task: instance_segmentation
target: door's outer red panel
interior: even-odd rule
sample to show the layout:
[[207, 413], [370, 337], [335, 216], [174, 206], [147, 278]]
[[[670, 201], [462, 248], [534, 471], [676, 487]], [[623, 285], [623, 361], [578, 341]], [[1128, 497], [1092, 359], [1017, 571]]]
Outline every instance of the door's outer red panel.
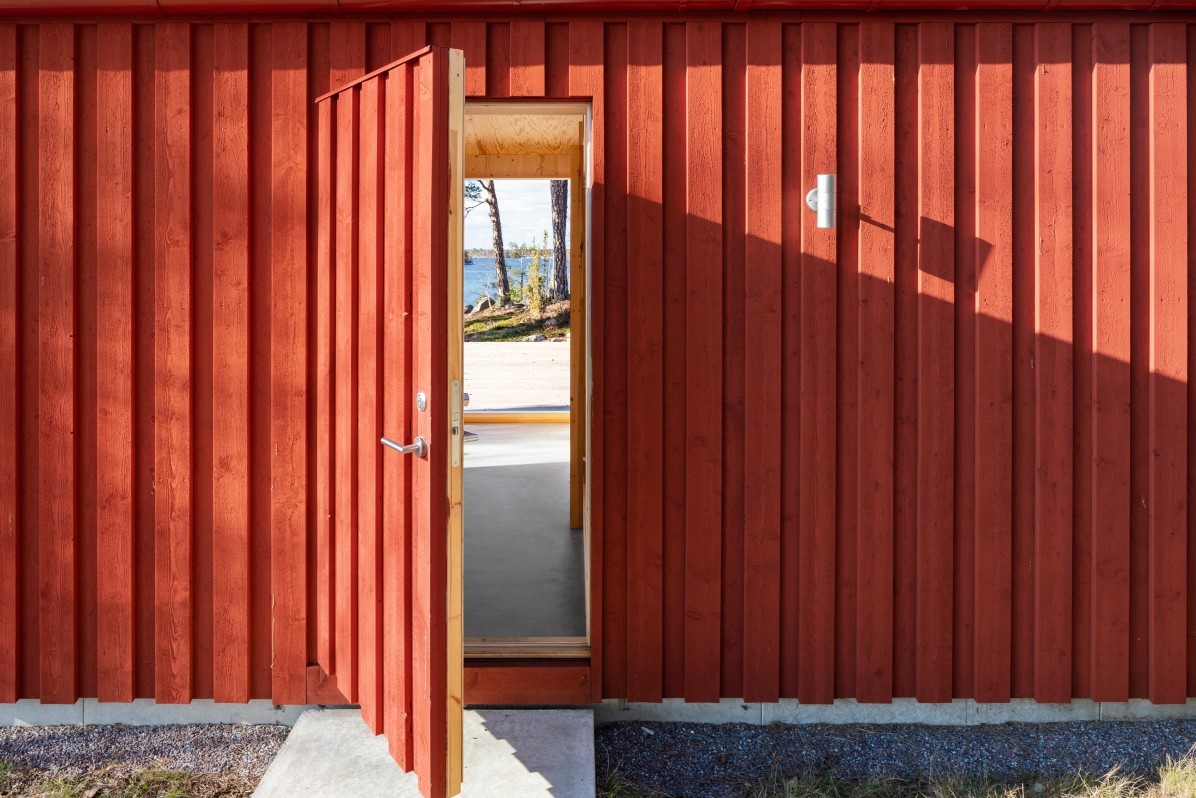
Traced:
[[[416, 771], [425, 796], [441, 798], [448, 793], [448, 651], [446, 526], [448, 521], [447, 344], [449, 142], [448, 49], [428, 47], [319, 98], [319, 285], [330, 285], [333, 318], [320, 347], [333, 374], [330, 462], [319, 463], [331, 492], [332, 531], [317, 538], [319, 607], [323, 607], [316, 648], [320, 664], [348, 699], [359, 703], [368, 726], [387, 737], [390, 752], [404, 769]], [[425, 457], [404, 456], [379, 445], [383, 435], [406, 443], [421, 435], [430, 446]], [[415, 391], [427, 393], [427, 412], [415, 411]]]

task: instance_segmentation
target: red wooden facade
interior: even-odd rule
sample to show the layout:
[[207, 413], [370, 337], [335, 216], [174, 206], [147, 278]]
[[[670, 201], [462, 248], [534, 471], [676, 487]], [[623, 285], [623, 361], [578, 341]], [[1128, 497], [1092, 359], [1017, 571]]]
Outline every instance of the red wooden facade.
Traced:
[[[893, 16], [750, 16], [274, 20], [0, 21], [0, 700], [74, 697], [305, 701], [305, 665], [316, 661], [315, 540], [329, 520], [318, 490], [321, 362], [318, 353], [316, 97], [428, 42], [464, 49], [469, 96], [593, 100], [593, 640], [592, 697], [831, 701], [953, 697], [1178, 701], [1196, 693], [1196, 526], [1196, 393], [1192, 389], [1192, 157], [1196, 144], [1196, 17], [1140, 14]], [[839, 174], [839, 229], [816, 230], [803, 198], [820, 171]]]

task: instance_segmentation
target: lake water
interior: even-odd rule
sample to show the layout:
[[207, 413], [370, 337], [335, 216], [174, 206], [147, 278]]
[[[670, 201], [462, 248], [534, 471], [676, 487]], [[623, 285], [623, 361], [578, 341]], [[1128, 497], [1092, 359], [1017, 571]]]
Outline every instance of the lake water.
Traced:
[[[474, 257], [473, 262], [465, 264], [464, 299], [466, 305], [476, 304], [479, 298], [487, 294], [496, 299], [494, 257]], [[533, 258], [507, 258], [508, 274], [512, 289], [521, 285], [521, 277], [514, 272], [518, 269], [524, 269], [532, 263]], [[546, 257], [541, 260], [541, 269], [546, 282], [550, 279], [553, 257]]]

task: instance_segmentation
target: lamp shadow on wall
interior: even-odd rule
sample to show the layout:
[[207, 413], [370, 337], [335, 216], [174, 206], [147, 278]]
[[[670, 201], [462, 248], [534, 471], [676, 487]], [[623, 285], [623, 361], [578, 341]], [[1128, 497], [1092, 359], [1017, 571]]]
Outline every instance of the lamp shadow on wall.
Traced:
[[[683, 695], [687, 636], [698, 634], [718, 662], [720, 695], [775, 698], [949, 701], [962, 695], [1005, 702], [1011, 698], [1183, 701], [1196, 651], [1187, 651], [1196, 576], [1187, 556], [1188, 539], [1196, 535], [1187, 507], [1196, 501], [1196, 395], [1190, 386], [1192, 310], [1184, 295], [1195, 279], [1182, 254], [1170, 312], [1150, 316], [1150, 253], [1139, 246], [1121, 267], [1132, 296], [1103, 299], [1092, 291], [1095, 264], [1088, 248], [1074, 245], [1068, 262], [1049, 263], [1016, 217], [1006, 251], [953, 225], [911, 214], [888, 225], [842, 206], [837, 231], [804, 231], [814, 216], [785, 202], [775, 239], [748, 234], [759, 220], [707, 220], [631, 196], [605, 207], [603, 280], [607, 287], [603, 358], [604, 532], [604, 694], [649, 701], [658, 683], [665, 697]], [[687, 418], [687, 407], [709, 387], [709, 375], [687, 367], [686, 322], [694, 314], [721, 315], [720, 429], [705, 429]], [[718, 537], [715, 592], [691, 595], [687, 545], [701, 525], [685, 475], [717, 468]], [[864, 225], [889, 234], [892, 280], [861, 274], [858, 263], [811, 257], [808, 236], [835, 236], [835, 252], [856, 252]], [[768, 351], [779, 350], [779, 381], [746, 371], [745, 327], [758, 312], [778, 321]], [[724, 269], [715, 307], [694, 302], [685, 280], [697, 270], [691, 244], [714, 239]], [[834, 331], [799, 329], [815, 282], [834, 274]], [[657, 319], [624, 309], [636, 302], [633, 269], [657, 267], [662, 273]], [[633, 384], [632, 352], [660, 353], [661, 389]], [[1096, 350], [1095, 322], [1119, 327], [1130, 343], [1123, 357]], [[658, 222], [660, 253], [643, 254], [626, 242]], [[829, 353], [835, 364], [825, 382], [801, 376]], [[711, 436], [719, 454], [709, 463], [688, 459]], [[643, 656], [651, 631], [660, 634], [660, 657]], [[776, 441], [751, 436], [763, 413]]]

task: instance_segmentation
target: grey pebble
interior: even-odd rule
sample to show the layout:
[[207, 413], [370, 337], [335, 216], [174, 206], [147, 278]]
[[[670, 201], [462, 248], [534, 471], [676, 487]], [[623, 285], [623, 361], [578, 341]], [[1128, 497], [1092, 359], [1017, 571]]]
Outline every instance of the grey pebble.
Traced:
[[744, 785], [777, 773], [787, 776], [814, 774], [861, 781], [876, 777], [919, 781], [934, 777], [984, 777], [1013, 783], [1068, 776], [1082, 772], [1101, 776], [1117, 767], [1122, 773], [1148, 775], [1167, 757], [1181, 758], [1196, 746], [1196, 720], [1088, 722], [959, 726], [891, 725], [771, 725], [624, 722], [598, 727], [595, 739], [598, 781], [602, 785], [612, 773], [625, 782], [678, 798], [726, 798], [743, 794]]
[[262, 776], [290, 731], [290, 727], [278, 725], [191, 725], [143, 726], [113, 725], [26, 727], [0, 727], [0, 761], [20, 770], [41, 769], [63, 777], [79, 775], [102, 768], [111, 768], [114, 775], [130, 775], [150, 764], [170, 770], [200, 775], [222, 775], [256, 779]]

